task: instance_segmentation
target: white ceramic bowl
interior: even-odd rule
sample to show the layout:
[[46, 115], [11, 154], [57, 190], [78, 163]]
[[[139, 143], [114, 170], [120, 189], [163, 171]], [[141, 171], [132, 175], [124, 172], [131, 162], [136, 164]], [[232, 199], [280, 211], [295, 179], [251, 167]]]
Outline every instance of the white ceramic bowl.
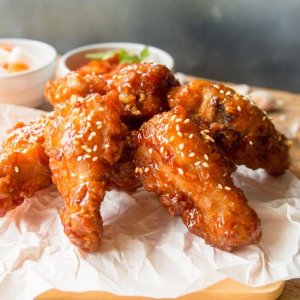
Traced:
[[55, 49], [51, 46], [45, 43], [39, 41], [24, 39], [16, 39], [13, 38], [9, 39], [0, 39], [0, 45], [20, 46], [34, 57], [36, 61], [35, 66], [31, 69], [21, 72], [5, 74], [0, 74], [0, 103], [6, 103], [34, 107], [38, 105], [43, 98], [45, 82], [49, 79], [54, 78], [57, 54]]
[[[90, 60], [84, 57], [87, 53], [104, 52], [110, 50], [124, 49], [133, 54], [138, 54], [147, 46], [143, 44], [129, 43], [113, 42], [115, 43], [102, 43], [89, 45], [77, 48], [68, 52], [61, 57], [58, 67], [58, 76], [64, 76], [71, 71], [76, 71], [80, 67], [87, 63]], [[170, 70], [174, 70], [174, 61], [172, 57], [166, 52], [156, 47], [148, 46], [149, 51], [150, 55], [145, 61], [150, 61], [155, 62], [166, 65]]]

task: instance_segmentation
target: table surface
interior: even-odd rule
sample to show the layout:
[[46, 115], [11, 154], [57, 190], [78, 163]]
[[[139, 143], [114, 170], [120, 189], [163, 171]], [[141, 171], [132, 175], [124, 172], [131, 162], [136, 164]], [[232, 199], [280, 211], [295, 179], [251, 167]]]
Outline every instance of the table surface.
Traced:
[[[284, 132], [288, 129], [293, 127], [293, 135], [289, 137], [293, 142], [293, 146], [290, 151], [291, 163], [290, 169], [300, 180], [300, 94], [296, 94], [288, 92], [268, 89], [255, 87], [249, 87], [253, 90], [259, 89], [263, 89], [270, 92], [275, 98], [280, 100], [282, 104], [281, 106], [268, 114], [272, 117], [274, 123], [279, 130]], [[281, 295], [277, 300], [295, 300], [300, 299], [300, 279], [293, 279], [286, 282], [284, 289]], [[43, 103], [39, 109], [50, 110], [51, 108], [48, 103]], [[194, 79], [194, 77], [190, 76], [186, 79]]]
[[[270, 90], [276, 97], [282, 101], [282, 105], [281, 109], [270, 113], [276, 126], [279, 128], [285, 127], [290, 128], [296, 125], [295, 134], [291, 138], [293, 142], [293, 146], [290, 151], [291, 159], [291, 165], [290, 169], [300, 180], [300, 131], [299, 127], [300, 121], [300, 94], [294, 94], [286, 92], [280, 91], [276, 91]], [[295, 300], [300, 299], [300, 279], [296, 279], [287, 281], [284, 289], [282, 294], [277, 300]]]

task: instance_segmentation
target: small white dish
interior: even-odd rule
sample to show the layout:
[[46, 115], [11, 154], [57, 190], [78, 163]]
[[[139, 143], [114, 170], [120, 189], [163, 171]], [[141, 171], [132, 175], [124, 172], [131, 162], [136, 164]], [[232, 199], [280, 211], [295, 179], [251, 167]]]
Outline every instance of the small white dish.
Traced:
[[34, 107], [38, 105], [42, 101], [44, 92], [44, 87], [47, 80], [55, 78], [54, 77], [56, 65], [57, 52], [51, 45], [38, 41], [26, 39], [2, 38], [4, 39], [0, 39], [0, 45], [8, 45], [12, 47], [19, 46], [27, 52], [31, 54], [35, 61], [31, 68], [25, 71], [13, 73], [8, 73], [0, 72], [0, 103], [4, 103]]
[[155, 62], [157, 63], [166, 65], [170, 70], [174, 70], [174, 61], [171, 55], [164, 51], [160, 49], [155, 47], [142, 44], [130, 43], [116, 42], [111, 43], [101, 43], [89, 45], [77, 48], [70, 51], [63, 55], [60, 60], [58, 68], [57, 76], [64, 76], [70, 72], [75, 71], [89, 61], [85, 56], [90, 53], [103, 52], [111, 50], [123, 49], [133, 54], [138, 54], [147, 46], [149, 50], [149, 57], [145, 61]]

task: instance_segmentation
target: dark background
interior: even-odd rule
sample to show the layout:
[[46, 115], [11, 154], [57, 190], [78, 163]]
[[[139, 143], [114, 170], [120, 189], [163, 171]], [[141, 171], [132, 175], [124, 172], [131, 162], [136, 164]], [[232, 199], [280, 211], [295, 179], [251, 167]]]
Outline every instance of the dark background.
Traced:
[[265, 0], [203, 0], [94, 0], [0, 0], [0, 37], [22, 37], [36, 39], [51, 43], [61, 54], [78, 46], [99, 42], [120, 41], [137, 42], [157, 46], [167, 51], [175, 58], [176, 70], [186, 73], [220, 80], [238, 82], [300, 92], [300, 1], [296, 0], [269, 1]]

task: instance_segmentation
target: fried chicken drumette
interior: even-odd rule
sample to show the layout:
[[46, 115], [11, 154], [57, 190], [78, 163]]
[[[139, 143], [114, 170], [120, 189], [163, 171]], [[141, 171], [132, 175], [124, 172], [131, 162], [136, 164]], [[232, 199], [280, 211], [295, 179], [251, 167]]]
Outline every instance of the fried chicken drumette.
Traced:
[[32, 197], [37, 191], [51, 185], [51, 173], [49, 167], [48, 158], [44, 151], [43, 145], [44, 141], [44, 132], [45, 124], [53, 117], [50, 115], [48, 116], [43, 116], [35, 121], [31, 122], [27, 125], [21, 122], [17, 123], [10, 131], [2, 146], [0, 157], [0, 217], [2, 217], [9, 211], [23, 203], [25, 197]]
[[119, 94], [119, 99], [122, 104], [122, 119], [127, 122], [130, 121], [144, 121], [159, 113], [168, 109], [168, 104], [166, 98], [167, 93], [170, 88], [179, 85], [179, 83], [169, 69], [163, 65], [151, 63], [142, 63], [138, 64], [131, 64], [121, 69], [118, 73], [114, 75], [109, 85], [109, 89], [116, 90]]
[[206, 126], [212, 137], [229, 158], [237, 165], [243, 164], [252, 169], [264, 168], [272, 175], [281, 175], [289, 166], [289, 160], [288, 145], [286, 137], [277, 131], [268, 117], [250, 100], [245, 97], [238, 94], [232, 89], [221, 84], [212, 82], [205, 80], [195, 80], [181, 87], [176, 87], [171, 90], [168, 95], [168, 101], [171, 108], [180, 105], [184, 107], [192, 118], [203, 128]]
[[126, 126], [120, 122], [120, 104], [116, 93], [112, 92], [104, 96], [97, 94], [91, 94], [85, 98], [73, 96], [70, 100], [55, 106], [54, 120], [48, 123], [45, 132], [45, 143], [46, 153], [49, 155], [53, 181], [62, 195], [64, 202], [64, 207], [59, 211], [65, 232], [71, 241], [83, 250], [91, 252], [96, 251], [101, 244], [102, 230], [102, 221], [99, 210], [105, 191], [109, 189], [108, 179], [111, 166], [118, 161], [123, 150], [126, 132]]
[[107, 84], [103, 77], [98, 75], [92, 74], [87, 74], [83, 75], [75, 72], [71, 72], [64, 77], [56, 80], [55, 81], [49, 80], [46, 85], [44, 93], [49, 102], [54, 105], [59, 103], [63, 103], [68, 100], [73, 96], [77, 96], [84, 97], [90, 94], [94, 93], [98, 93], [102, 95], [106, 94], [107, 88]]
[[236, 169], [234, 165], [223, 157], [209, 135], [203, 136], [196, 125], [191, 122], [186, 111], [183, 107], [178, 106], [171, 111], [157, 115], [142, 125], [140, 129], [134, 137], [136, 171], [146, 190], [155, 192], [160, 198], [161, 202], [170, 214], [180, 216], [185, 224], [191, 232], [203, 238], [209, 244], [224, 250], [229, 251], [238, 247], [259, 242], [261, 233], [260, 222], [255, 212], [247, 205], [247, 201], [242, 191], [235, 187], [230, 174]]

